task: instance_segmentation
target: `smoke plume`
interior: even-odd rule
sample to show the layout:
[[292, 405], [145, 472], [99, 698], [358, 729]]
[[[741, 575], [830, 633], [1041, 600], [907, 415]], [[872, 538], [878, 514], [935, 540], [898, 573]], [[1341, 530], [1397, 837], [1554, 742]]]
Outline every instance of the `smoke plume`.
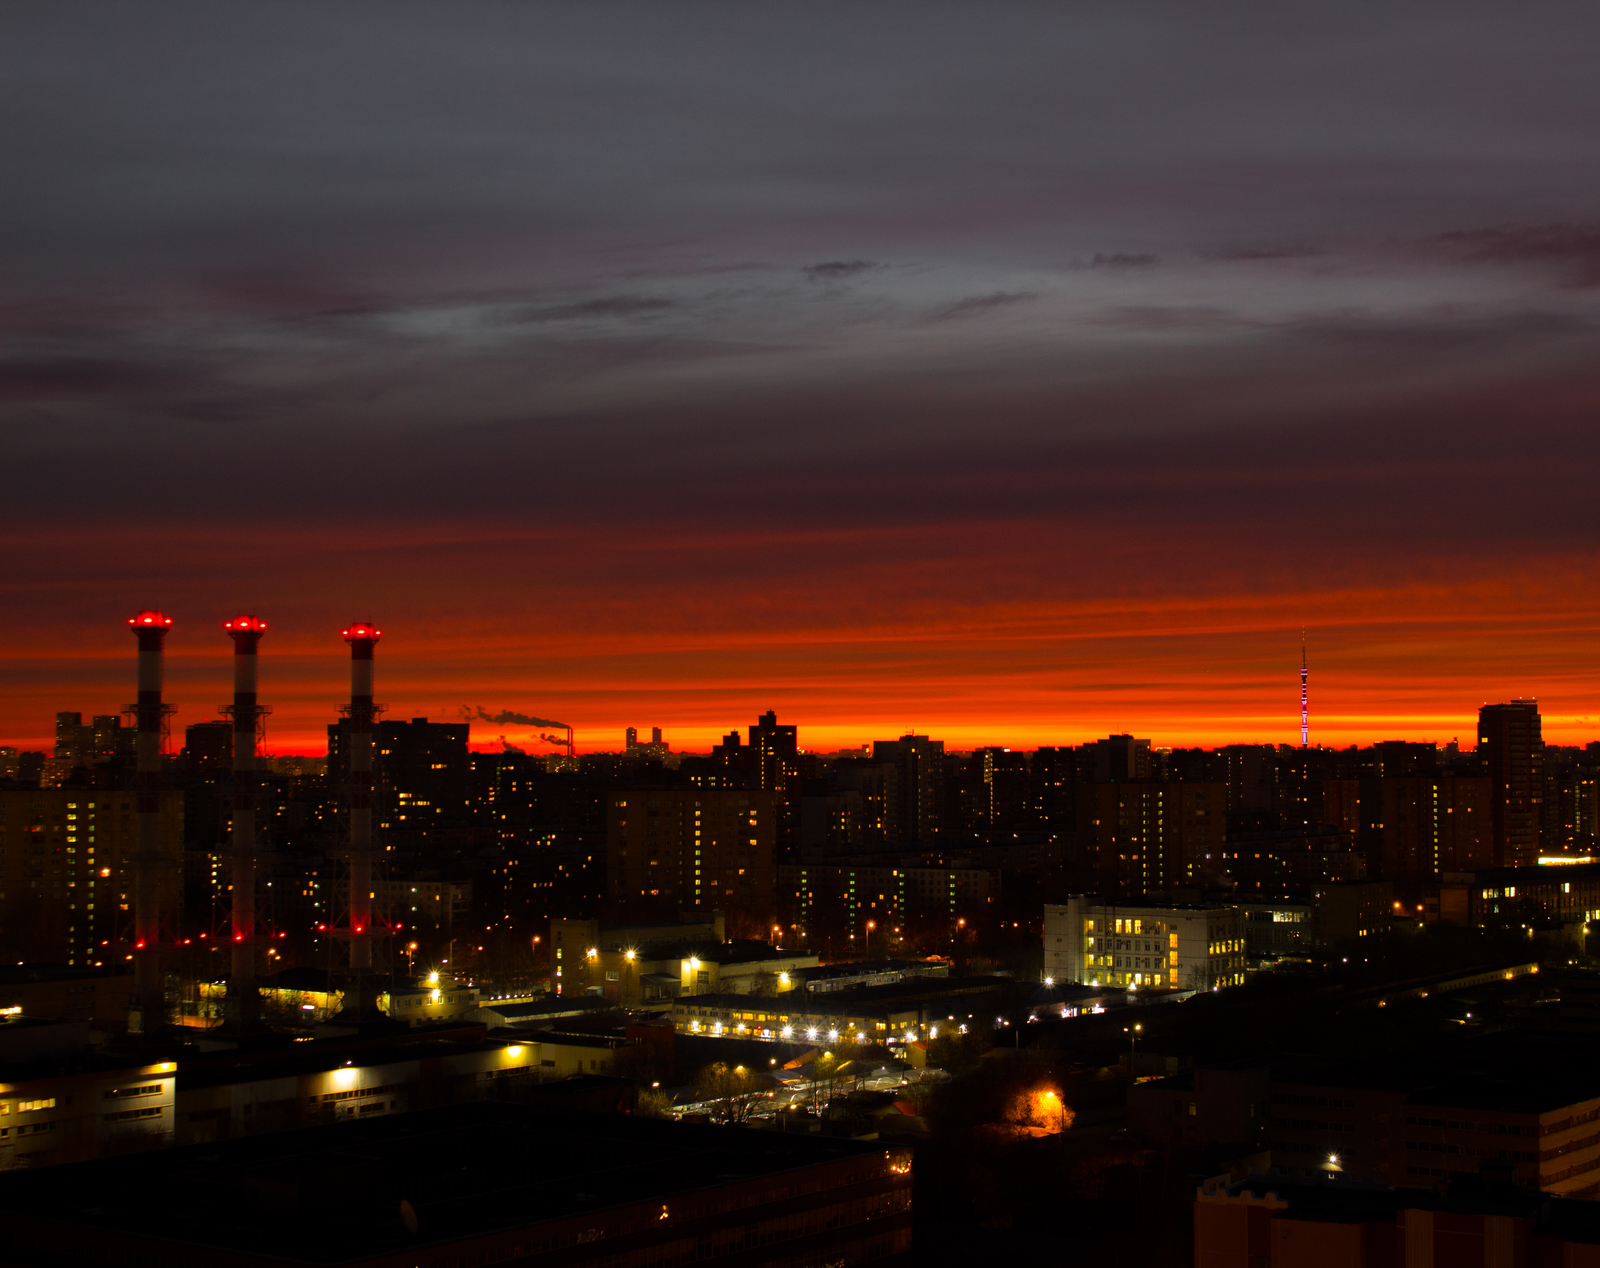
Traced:
[[463, 709], [463, 716], [470, 720], [481, 720], [500, 725], [508, 724], [535, 727], [553, 727], [566, 729], [569, 724], [509, 711], [503, 711], [497, 714], [491, 714], [479, 706], [476, 710]]

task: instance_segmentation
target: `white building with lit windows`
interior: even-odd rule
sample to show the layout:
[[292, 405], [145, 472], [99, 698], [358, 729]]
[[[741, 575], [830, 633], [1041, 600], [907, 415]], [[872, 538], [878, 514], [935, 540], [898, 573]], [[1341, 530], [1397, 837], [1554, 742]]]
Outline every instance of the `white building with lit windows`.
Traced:
[[1136, 989], [1210, 989], [1241, 984], [1245, 973], [1245, 917], [1237, 906], [1179, 906], [1137, 901], [1105, 902], [1093, 896], [1071, 896], [1065, 903], [1044, 905], [1044, 975], [1054, 982]]

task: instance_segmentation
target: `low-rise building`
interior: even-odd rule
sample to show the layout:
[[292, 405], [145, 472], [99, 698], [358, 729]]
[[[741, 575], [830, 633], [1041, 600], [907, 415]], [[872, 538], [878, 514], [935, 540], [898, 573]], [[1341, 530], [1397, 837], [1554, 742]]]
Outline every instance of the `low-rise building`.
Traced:
[[1492, 1172], [1463, 1178], [1444, 1188], [1400, 1186], [1332, 1171], [1301, 1173], [1274, 1170], [1234, 1180], [1224, 1176], [1201, 1185], [1194, 1206], [1195, 1268], [1291, 1268], [1314, 1264], [1424, 1268], [1482, 1264], [1505, 1268], [1538, 1268], [1542, 1265], [1589, 1265], [1600, 1261], [1600, 1204], [1515, 1189]]
[[175, 1127], [174, 1104], [176, 1062], [167, 1061], [139, 1063], [98, 1056], [52, 1055], [9, 1064], [0, 1073], [0, 1171], [87, 1160], [117, 1149], [143, 1149], [171, 1144]]
[[735, 942], [691, 951], [679, 961], [680, 994], [725, 993], [735, 994], [778, 993], [794, 990], [800, 983], [799, 971], [816, 969], [820, 963], [816, 954], [808, 952], [789, 952], [772, 948], [762, 943]]
[[1246, 957], [1244, 912], [1237, 906], [1187, 906], [1138, 901], [1104, 902], [1092, 896], [1072, 896], [1063, 904], [1044, 905], [1044, 973], [1055, 982], [1140, 988], [1213, 989], [1243, 983]]
[[378, 1008], [391, 1018], [413, 1027], [476, 1021], [479, 1008], [479, 989], [434, 973], [408, 986], [399, 986], [378, 996]]
[[533, 1032], [487, 1037], [482, 1025], [395, 1035], [385, 1040], [315, 1040], [276, 1051], [224, 1051], [141, 1065], [100, 1055], [58, 1053], [0, 1068], [0, 1170], [78, 1162], [125, 1150], [208, 1143], [328, 1123], [369, 1118], [510, 1095], [529, 1085], [587, 1075], [623, 1074], [635, 1042], [621, 1036]]
[[[1426, 1059], [1275, 1069], [1271, 1086], [1270, 1125], [1273, 1162], [1288, 1167], [1317, 1168], [1333, 1165], [1395, 1184], [1429, 1184], [1478, 1171], [1488, 1161], [1507, 1167], [1519, 1185], [1561, 1195], [1600, 1195], [1600, 1079], [1588, 1073], [1587, 1037], [1501, 1032], [1454, 1053], [1433, 1053]], [[1546, 1067], [1534, 1074], [1526, 1059], [1530, 1050], [1542, 1051]]]
[[770, 997], [735, 994], [707, 994], [681, 997], [673, 1002], [672, 1016], [676, 1031], [689, 1034], [815, 1041], [846, 1039], [867, 1042], [935, 1037], [942, 1026], [991, 1028], [1014, 1008], [1016, 985], [1010, 978], [969, 977], [902, 981], [891, 985], [821, 993], [792, 991]]
[[1246, 1060], [1198, 1067], [1168, 1078], [1130, 1085], [1127, 1096], [1129, 1126], [1151, 1141], [1163, 1146], [1235, 1145], [1250, 1149], [1262, 1148], [1268, 1138], [1270, 1070], [1265, 1062]]
[[1315, 923], [1315, 908], [1309, 903], [1286, 900], [1251, 900], [1238, 903], [1244, 917], [1246, 959], [1252, 966], [1267, 965], [1281, 960], [1310, 958], [1316, 950]]
[[693, 946], [720, 946], [726, 939], [723, 913], [716, 909], [703, 921], [690, 913], [687, 919], [665, 924], [603, 927], [598, 920], [582, 918], [554, 918], [550, 923], [553, 987], [559, 995], [595, 994], [625, 1006], [655, 998], [668, 998], [677, 993], [681, 962]]
[[53, 1018], [72, 1021], [86, 1021], [97, 1030], [121, 1030], [126, 1028], [128, 1003], [132, 996], [134, 979], [131, 974], [77, 965], [53, 964], [20, 964], [0, 968], [0, 1016], [15, 1008], [24, 1016]]
[[[67, 1186], [52, 1176], [15, 1176], [0, 1191], [8, 1255], [42, 1268], [81, 1263], [142, 1263], [187, 1268], [246, 1261], [261, 1268], [305, 1263], [310, 1251], [328, 1268], [377, 1268], [400, 1264], [468, 1265], [547, 1261], [575, 1266], [705, 1262], [815, 1264], [897, 1262], [911, 1250], [912, 1160], [909, 1149], [803, 1134], [732, 1131], [623, 1114], [553, 1115], [515, 1104], [494, 1104], [365, 1121], [90, 1164]], [[173, 1217], [174, 1194], [184, 1196], [183, 1218]]]

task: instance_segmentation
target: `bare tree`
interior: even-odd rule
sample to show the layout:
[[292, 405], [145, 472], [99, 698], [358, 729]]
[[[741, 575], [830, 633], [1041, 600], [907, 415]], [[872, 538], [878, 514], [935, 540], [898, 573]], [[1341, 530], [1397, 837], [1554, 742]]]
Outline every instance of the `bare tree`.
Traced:
[[701, 1103], [715, 1106], [717, 1115], [728, 1123], [740, 1124], [747, 1122], [757, 1109], [769, 1101], [769, 1093], [776, 1083], [769, 1076], [755, 1072], [742, 1065], [732, 1066], [719, 1062], [702, 1070], [696, 1079], [697, 1098]]

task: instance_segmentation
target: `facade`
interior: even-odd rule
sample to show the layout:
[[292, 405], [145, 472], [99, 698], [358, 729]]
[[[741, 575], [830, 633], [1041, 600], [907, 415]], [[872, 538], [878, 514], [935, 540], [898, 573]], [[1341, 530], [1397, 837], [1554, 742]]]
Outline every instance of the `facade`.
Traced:
[[378, 997], [378, 1007], [392, 1019], [413, 1027], [477, 1021], [479, 1009], [479, 988], [431, 974], [418, 985], [398, 987]]
[[1276, 1169], [1235, 1180], [1223, 1175], [1200, 1186], [1194, 1208], [1195, 1268], [1299, 1268], [1303, 1265], [1338, 1265], [1342, 1268], [1430, 1268], [1479, 1264], [1496, 1268], [1585, 1268], [1600, 1262], [1600, 1208], [1591, 1202], [1569, 1200], [1508, 1188], [1495, 1175], [1471, 1176], [1440, 1190], [1418, 1186], [1402, 1187], [1327, 1171], [1305, 1176]]
[[1447, 871], [1469, 871], [1493, 865], [1495, 844], [1491, 780], [1487, 777], [1429, 775], [1386, 777], [1380, 781], [1382, 873], [1389, 877], [1407, 874], [1434, 876]]
[[1439, 919], [1443, 922], [1490, 928], [1556, 924], [1581, 925], [1600, 919], [1600, 862], [1539, 865], [1444, 875], [1439, 889]]
[[679, 961], [679, 994], [725, 993], [748, 994], [776, 994], [796, 989], [802, 981], [801, 972], [818, 967], [818, 956], [807, 952], [794, 953], [771, 949], [763, 944], [731, 943], [689, 953]]
[[467, 1024], [456, 1029], [381, 1042], [321, 1040], [271, 1055], [222, 1053], [139, 1065], [74, 1054], [8, 1064], [0, 1076], [0, 1170], [44, 1167], [125, 1152], [213, 1142], [492, 1098], [534, 1083], [612, 1072], [631, 1041], [614, 1037], [533, 1032], [490, 1040], [481, 1025]]
[[1144, 1137], [1164, 1147], [1183, 1146], [1228, 1145], [1251, 1149], [1263, 1149], [1268, 1138], [1270, 1070], [1260, 1061], [1241, 1062], [1200, 1067], [1172, 1077], [1130, 1085], [1127, 1096], [1129, 1126]]
[[[384, 832], [406, 834], [436, 831], [465, 825], [469, 816], [471, 762], [467, 747], [468, 724], [431, 723], [427, 718], [414, 718], [409, 721], [380, 721], [375, 728], [373, 759], [373, 800], [374, 826]], [[349, 721], [345, 719], [328, 727], [328, 770], [331, 781], [341, 784], [349, 779]]]
[[1074, 896], [1065, 903], [1044, 905], [1044, 974], [1055, 982], [1151, 989], [1211, 989], [1243, 983], [1245, 969], [1245, 913], [1236, 906], [1205, 907], [1171, 906], [1137, 902], [1104, 902], [1092, 896]]
[[1220, 870], [1235, 882], [1237, 895], [1263, 895], [1265, 900], [1286, 892], [1304, 892], [1315, 886], [1365, 879], [1367, 859], [1352, 848], [1354, 835], [1332, 830], [1287, 831], [1243, 832], [1230, 837], [1219, 857], [1223, 861]]
[[[350, 1124], [90, 1164], [70, 1187], [49, 1176], [16, 1176], [0, 1197], [10, 1255], [35, 1265], [126, 1262], [188, 1268], [247, 1262], [259, 1268], [305, 1263], [310, 1247], [327, 1268], [544, 1262], [634, 1268], [673, 1263], [855, 1264], [910, 1255], [913, 1163], [908, 1149], [787, 1133], [740, 1132], [622, 1114], [559, 1115], [516, 1104], [451, 1107], [395, 1120], [384, 1114]], [[183, 1219], [172, 1217], [173, 1194], [189, 1198]], [[359, 1182], [365, 1200], [341, 1199]], [[106, 1196], [90, 1210], [85, 1192]]]
[[1358, 943], [1364, 939], [1378, 936], [1392, 928], [1394, 915], [1394, 885], [1389, 880], [1370, 880], [1361, 882], [1316, 887], [1312, 894], [1316, 944], [1329, 951], [1345, 943]]
[[1479, 713], [1478, 752], [1491, 782], [1491, 808], [1493, 839], [1493, 864], [1502, 868], [1532, 864], [1539, 858], [1543, 794], [1543, 747], [1541, 721], [1536, 699], [1520, 699], [1507, 703], [1482, 706]]
[[9, 1066], [0, 1072], [0, 1171], [33, 1168], [94, 1158], [116, 1149], [161, 1147], [172, 1143], [175, 1130], [175, 1063], [122, 1064], [66, 1055]]
[[837, 1041], [880, 1042], [937, 1038], [941, 1028], [994, 1027], [995, 1010], [1009, 1007], [1012, 983], [1007, 979], [972, 977], [917, 982], [905, 981], [890, 986], [829, 992], [791, 991], [770, 997], [726, 994], [684, 995], [673, 1001], [672, 1016], [676, 1032], [702, 1036], [771, 1039], [824, 1043]]
[[1079, 791], [1091, 797], [1092, 812], [1085, 825], [1077, 862], [1101, 892], [1132, 898], [1191, 882], [1212, 870], [1221, 872], [1226, 829], [1227, 789], [1222, 783], [1125, 780], [1101, 783]]
[[1486, 1162], [1505, 1166], [1518, 1185], [1555, 1194], [1590, 1197], [1600, 1194], [1600, 1083], [1593, 1079], [1530, 1077], [1518, 1064], [1499, 1071], [1361, 1068], [1274, 1074], [1271, 1090], [1271, 1150], [1275, 1164], [1317, 1170], [1334, 1158], [1348, 1174], [1371, 1175], [1388, 1183], [1424, 1185], [1479, 1171]]
[[876, 859], [842, 860], [835, 858], [778, 867], [778, 922], [788, 938], [810, 945], [867, 949], [870, 941], [886, 942], [891, 938], [941, 942], [952, 938], [963, 925], [974, 926], [995, 917], [1000, 907], [1002, 876], [998, 868], [880, 864]]
[[709, 914], [713, 909], [725, 909], [764, 930], [770, 926], [774, 903], [777, 829], [775, 793], [746, 789], [693, 788], [630, 791], [610, 797], [607, 838], [608, 894], [620, 911], [646, 913], [684, 911]]
[[436, 928], [449, 928], [469, 919], [472, 906], [472, 885], [470, 881], [455, 882], [432, 880], [379, 880], [374, 883], [374, 906], [388, 922], [412, 927], [418, 924], [426, 924]]
[[944, 742], [908, 733], [894, 741], [874, 741], [873, 761], [892, 763], [896, 769], [895, 784], [899, 802], [895, 819], [901, 845], [926, 849], [934, 847], [941, 827], [944, 773]]
[[[86, 967], [105, 966], [111, 948], [131, 936], [132, 857], [136, 843], [136, 794], [128, 791], [61, 787], [0, 791], [0, 960], [13, 962], [47, 961]], [[184, 798], [181, 791], [168, 789], [160, 793], [161, 851], [168, 864], [160, 876], [162, 910], [176, 916], [182, 893]]]
[[26, 964], [0, 967], [0, 1016], [11, 1015], [11, 1009], [25, 1017], [58, 1019], [67, 1022], [86, 1022], [94, 1029], [107, 1031], [124, 1029], [135, 980], [129, 972], [114, 972], [109, 966], [100, 968], [54, 964]]
[[1263, 902], [1248, 901], [1238, 904], [1244, 915], [1246, 955], [1252, 966], [1269, 964], [1286, 959], [1308, 958], [1316, 948], [1315, 911], [1311, 904], [1291, 901]]
[[691, 944], [717, 946], [725, 941], [725, 922], [721, 910], [712, 910], [705, 920], [690, 919], [661, 924], [604, 928], [597, 919], [560, 917], [550, 920], [551, 958], [555, 993], [568, 996], [599, 995], [621, 1003], [631, 1003], [651, 996], [641, 979], [650, 975], [667, 975], [675, 989], [679, 974], [679, 964]]

